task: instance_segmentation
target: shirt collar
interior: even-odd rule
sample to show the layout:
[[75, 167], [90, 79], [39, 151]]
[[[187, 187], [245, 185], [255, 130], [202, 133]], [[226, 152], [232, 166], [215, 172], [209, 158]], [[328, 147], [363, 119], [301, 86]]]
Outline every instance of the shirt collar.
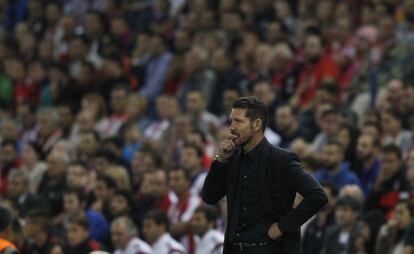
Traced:
[[246, 154], [244, 156], [250, 159], [258, 158], [259, 156], [262, 152], [266, 142], [264, 137], [261, 142], [257, 145], [250, 151]]

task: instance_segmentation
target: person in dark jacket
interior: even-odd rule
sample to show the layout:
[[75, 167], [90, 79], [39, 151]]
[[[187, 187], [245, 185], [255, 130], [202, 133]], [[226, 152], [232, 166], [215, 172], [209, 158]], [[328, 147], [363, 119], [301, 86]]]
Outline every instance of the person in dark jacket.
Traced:
[[[231, 135], [220, 143], [218, 151], [204, 184], [202, 194], [203, 200], [208, 204], [216, 204], [222, 197], [227, 196], [228, 216], [228, 222], [225, 237], [224, 254], [235, 253], [286, 253], [293, 254], [300, 253], [300, 226], [321, 209], [327, 202], [327, 196], [316, 180], [308, 173], [304, 169], [297, 155], [290, 151], [274, 147], [264, 138], [264, 130], [267, 125], [267, 110], [264, 103], [253, 97], [242, 97], [234, 102], [230, 116], [230, 131]], [[300, 193], [304, 197], [297, 207], [292, 208], [296, 193]]]

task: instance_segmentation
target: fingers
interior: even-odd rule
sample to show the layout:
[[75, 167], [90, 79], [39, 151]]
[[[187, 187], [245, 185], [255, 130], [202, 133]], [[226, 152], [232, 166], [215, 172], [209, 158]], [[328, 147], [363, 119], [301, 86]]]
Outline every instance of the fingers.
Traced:
[[232, 151], [235, 147], [235, 145], [233, 141], [229, 139], [230, 140], [223, 140], [220, 146], [221, 150], [226, 153], [228, 153]]

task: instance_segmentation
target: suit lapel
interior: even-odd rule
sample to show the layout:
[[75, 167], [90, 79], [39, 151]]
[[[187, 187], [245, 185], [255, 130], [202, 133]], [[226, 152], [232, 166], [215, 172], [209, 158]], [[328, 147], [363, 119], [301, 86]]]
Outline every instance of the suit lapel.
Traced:
[[266, 145], [263, 149], [262, 154], [259, 160], [258, 161], [257, 168], [259, 171], [259, 179], [261, 188], [260, 193], [261, 191], [261, 196], [265, 212], [272, 216], [274, 216], [273, 212], [273, 208], [270, 190], [271, 189], [268, 183], [269, 183], [268, 178], [267, 169], [269, 165], [269, 158], [270, 150], [272, 147], [269, 142], [265, 139]]

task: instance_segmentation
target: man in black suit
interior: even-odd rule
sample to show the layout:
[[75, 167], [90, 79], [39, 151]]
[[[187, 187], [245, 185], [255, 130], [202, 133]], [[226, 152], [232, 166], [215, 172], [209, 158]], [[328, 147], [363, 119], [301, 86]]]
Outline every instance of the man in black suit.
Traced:
[[[267, 124], [267, 110], [265, 104], [253, 97], [243, 97], [234, 102], [230, 116], [230, 137], [220, 142], [218, 151], [204, 184], [202, 194], [204, 201], [208, 204], [216, 204], [225, 194], [227, 198], [228, 216], [224, 254], [237, 253], [256, 253], [260, 254], [275, 253], [286, 253], [293, 254], [300, 253], [300, 226], [310, 218], [327, 203], [327, 196], [321, 187], [313, 177], [304, 170], [296, 154], [289, 151], [273, 147], [264, 137], [264, 130]], [[304, 197], [296, 208], [292, 208], [296, 193], [300, 193]]]

